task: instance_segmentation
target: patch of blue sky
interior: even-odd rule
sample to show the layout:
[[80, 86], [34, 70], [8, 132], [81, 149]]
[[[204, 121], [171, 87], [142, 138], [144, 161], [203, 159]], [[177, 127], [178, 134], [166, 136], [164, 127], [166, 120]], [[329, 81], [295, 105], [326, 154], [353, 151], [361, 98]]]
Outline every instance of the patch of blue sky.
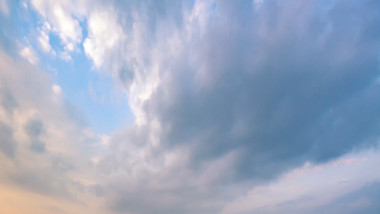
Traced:
[[60, 86], [67, 100], [83, 111], [90, 125], [95, 131], [106, 134], [110, 134], [118, 127], [133, 122], [133, 117], [129, 108], [126, 95], [121, 93], [117, 94], [119, 90], [115, 90], [115, 86], [113, 78], [107, 74], [106, 74], [91, 70], [92, 64], [84, 55], [82, 51], [72, 53], [73, 61], [67, 62], [57, 57], [53, 59], [47, 59], [48, 62], [44, 70], [48, 71], [54, 77], [54, 81]]
[[[115, 88], [117, 85], [110, 75], [93, 70], [92, 62], [88, 60], [84, 53], [82, 43], [78, 44], [77, 49], [70, 53], [72, 60], [68, 61], [63, 60], [59, 55], [64, 51], [64, 46], [58, 35], [53, 32], [49, 32], [49, 42], [52, 48], [56, 53], [56, 57], [51, 53], [46, 53], [40, 50], [37, 39], [39, 34], [39, 30], [43, 25], [44, 21], [38, 13], [30, 9], [23, 6], [22, 1], [13, 1], [9, 17], [0, 21], [2, 25], [1, 34], [1, 41], [7, 51], [13, 55], [17, 54], [19, 50], [15, 50], [10, 47], [15, 47], [14, 44], [20, 43], [25, 46], [31, 46], [38, 55], [41, 69], [50, 74], [54, 83], [60, 86], [67, 101], [75, 105], [85, 116], [87, 124], [99, 133], [106, 134], [110, 134], [116, 129], [121, 126], [131, 124], [134, 119], [128, 104], [127, 96]], [[82, 30], [82, 41], [86, 37], [87, 33], [85, 20], [80, 23]]]
[[14, 48], [17, 47], [17, 43], [20, 42], [25, 43], [25, 37], [27, 37], [37, 25], [37, 20], [36, 16], [25, 9], [20, 1], [7, 1], [8, 6], [9, 10], [9, 14], [7, 15], [0, 13], [1, 35], [1, 39], [3, 47], [12, 55], [15, 56], [18, 52], [18, 50]]
[[213, 1], [213, 2], [210, 7], [209, 10], [213, 11], [217, 9], [217, 2]]

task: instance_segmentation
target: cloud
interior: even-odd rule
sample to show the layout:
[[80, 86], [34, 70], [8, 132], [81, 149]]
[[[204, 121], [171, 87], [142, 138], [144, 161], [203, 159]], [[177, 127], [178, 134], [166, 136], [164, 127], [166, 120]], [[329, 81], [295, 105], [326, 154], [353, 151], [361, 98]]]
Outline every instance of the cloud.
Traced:
[[[373, 172], [372, 168], [379, 164], [378, 150], [351, 154], [345, 155], [337, 160], [321, 165], [314, 165], [307, 163], [302, 167], [294, 169], [282, 176], [276, 181], [255, 187], [246, 194], [241, 196], [230, 202], [226, 203], [221, 213], [225, 214], [230, 213], [263, 213], [261, 214], [278, 213], [356, 213], [361, 210], [373, 209], [375, 204], [370, 201], [376, 200], [376, 196], [372, 199], [368, 200], [371, 194], [365, 190], [370, 186], [376, 186], [380, 178], [380, 174]], [[356, 208], [350, 207], [351, 203]]]
[[19, 53], [21, 56], [28, 60], [31, 64], [35, 64], [39, 62], [39, 59], [36, 53], [33, 49], [33, 48], [29, 46], [25, 46], [27, 47], [22, 48]]
[[2, 122], [0, 120], [0, 149], [1, 151], [6, 157], [13, 158], [15, 154], [16, 148], [16, 143], [13, 138], [13, 133], [11, 128]]
[[63, 51], [61, 54], [63, 59], [67, 61], [70, 53], [77, 49], [78, 44], [82, 41], [82, 29], [80, 25], [80, 20], [86, 12], [85, 8], [87, 5], [86, 1], [80, 1], [76, 2], [72, 1], [57, 1], [35, 0], [31, 1], [32, 8], [38, 12], [43, 18], [43, 23], [47, 23], [52, 29], [44, 29], [48, 32], [42, 32], [38, 40], [42, 49], [47, 52], [52, 50], [49, 48], [48, 39], [49, 38], [46, 34], [50, 31], [56, 33], [59, 37], [63, 46]]
[[44, 133], [44, 129], [43, 124], [40, 120], [36, 119], [29, 119], [27, 123], [25, 124], [24, 129], [27, 133], [29, 136], [34, 138], [38, 137], [42, 134]]
[[9, 16], [9, 8], [7, 4], [7, 0], [0, 0], [0, 10], [4, 15]]
[[380, 209], [379, 203], [377, 203], [380, 198], [379, 194], [380, 188], [380, 184], [377, 180], [377, 182], [372, 182], [367, 184], [363, 187], [355, 191], [353, 191], [336, 199], [336, 200], [326, 205], [321, 207], [310, 213], [318, 213], [322, 212], [328, 214], [337, 213], [341, 212], [339, 213], [357, 214], [365, 212], [366, 213], [373, 214], [377, 213]]
[[30, 149], [36, 152], [42, 153], [45, 152], [45, 144], [44, 142], [40, 140], [40, 136], [45, 132], [42, 121], [38, 120], [39, 119], [32, 118], [31, 120], [30, 118], [24, 126], [24, 129], [29, 137], [29, 138], [31, 142]]
[[56, 55], [55, 51], [52, 48], [50, 44], [50, 39], [48, 33], [49, 29], [50, 31], [50, 26], [48, 24], [44, 24], [47, 25], [42, 29], [40, 30], [40, 34], [38, 38], [38, 43], [41, 50], [46, 53], [52, 53], [50, 54]]
[[[271, 182], [284, 182], [284, 176], [296, 168], [314, 174], [301, 167], [308, 163], [318, 167], [341, 160], [343, 155], [378, 145], [380, 116], [379, 69], [380, 31], [376, 27], [380, 19], [380, 6], [375, 0], [326, 2], [318, 0], [266, 1], [162, 1], [89, 3], [85, 1], [66, 1], [58, 2], [34, 0], [30, 3], [51, 26], [51, 31], [58, 34], [64, 46], [60, 56], [68, 61], [75, 60], [70, 54], [82, 43], [86, 56], [93, 61], [95, 69], [109, 74], [122, 84], [136, 119], [133, 125], [119, 129], [110, 137], [96, 134], [88, 127], [82, 113], [73, 105], [65, 101], [61, 87], [53, 84], [48, 75], [29, 63], [19, 61], [0, 51], [1, 122], [2, 153], [18, 161], [18, 165], [10, 165], [8, 160], [0, 160], [6, 164], [1, 178], [15, 187], [20, 186], [27, 191], [58, 199], [64, 199], [98, 205], [92, 197], [97, 197], [110, 213], [218, 213], [224, 211], [225, 205], [253, 189], [266, 190], [271, 193]], [[293, 199], [305, 204], [319, 202], [318, 194], [298, 189]], [[342, 189], [337, 188], [333, 199], [313, 207], [317, 210], [335, 210], [334, 205], [340, 209], [340, 194]], [[358, 207], [367, 204], [366, 209], [377, 209], [369, 199], [341, 198]], [[19, 54], [35, 64], [39, 58], [33, 58], [33, 50], [28, 45]], [[294, 203], [277, 197], [274, 206], [281, 205], [294, 211]], [[82, 27], [86, 25], [88, 33], [83, 42]], [[356, 190], [350, 189], [353, 194], [366, 195], [367, 189], [355, 193], [359, 186]], [[309, 183], [318, 193], [318, 180]], [[351, 165], [346, 171], [354, 173]]]
[[52, 86], [52, 90], [57, 96], [61, 96], [62, 94], [62, 90], [60, 86], [55, 84], [55, 85]]
[[[117, 4], [125, 32], [128, 36], [127, 42], [118, 44], [111, 56], [123, 56], [122, 61], [129, 72], [133, 72], [132, 78], [125, 86], [129, 96], [130, 105], [136, 116], [136, 125], [120, 132], [126, 132], [110, 139], [112, 152], [100, 162], [109, 176], [108, 181], [114, 200], [110, 202], [115, 210], [147, 213], [164, 212], [196, 212], [194, 207], [212, 212], [218, 211], [219, 202], [227, 199], [220, 196], [228, 190], [219, 186], [227, 182], [232, 190], [247, 182], [255, 186], [276, 178], [283, 173], [308, 161], [318, 164], [330, 161], [354, 150], [377, 144], [380, 115], [378, 85], [374, 84], [379, 74], [379, 33], [372, 26], [380, 17], [377, 12], [380, 5], [372, 1], [363, 1], [357, 4], [340, 1], [330, 4], [319, 1], [293, 1], [289, 3], [265, 0], [256, 11], [254, 2], [229, 2], [223, 1], [204, 3], [197, 0], [194, 5], [178, 4], [170, 5], [146, 2], [136, 6]], [[159, 186], [168, 183], [167, 198], [146, 197], [150, 195], [160, 195]], [[147, 200], [130, 206], [128, 195], [140, 195]], [[168, 155], [176, 152], [173, 165], [166, 166]], [[123, 187], [111, 185], [123, 181]], [[215, 169], [219, 162], [226, 166]], [[206, 206], [201, 200], [205, 198], [209, 199]], [[146, 177], [154, 178], [154, 181], [142, 179]], [[151, 210], [143, 204], [153, 205]], [[124, 12], [134, 8], [134, 13]], [[178, 18], [177, 13], [170, 11], [181, 11]]]
[[120, 41], [124, 37], [123, 32], [121, 28], [117, 22], [117, 18], [112, 10], [106, 10], [103, 8], [99, 11], [95, 11], [91, 13], [88, 19], [88, 38], [86, 38], [83, 44], [84, 49], [87, 56], [92, 59], [96, 67], [100, 67], [106, 61], [108, 50], [113, 49]]
[[15, 99], [12, 94], [8, 91], [4, 89], [2, 89], [1, 91], [0, 89], [1, 101], [1, 105], [6, 111], [11, 112], [16, 108], [18, 104], [17, 103]]
[[[90, 194], [96, 179], [92, 176], [94, 168], [91, 158], [101, 155], [101, 136], [88, 134], [88, 127], [84, 125], [82, 112], [73, 107], [60, 95], [59, 87], [52, 84], [49, 75], [28, 62], [9, 55], [0, 46], [0, 163], [2, 167], [0, 175], [0, 183], [11, 189], [18, 188], [17, 192], [22, 192], [28, 196], [32, 193], [41, 197], [50, 197], [49, 200], [57, 203], [61, 200], [66, 200], [65, 204], [70, 204], [65, 208], [71, 210], [74, 203], [82, 203]], [[12, 205], [1, 204], [1, 211], [7, 211]], [[0, 196], [5, 193], [1, 190]], [[84, 207], [76, 205], [80, 209]]]

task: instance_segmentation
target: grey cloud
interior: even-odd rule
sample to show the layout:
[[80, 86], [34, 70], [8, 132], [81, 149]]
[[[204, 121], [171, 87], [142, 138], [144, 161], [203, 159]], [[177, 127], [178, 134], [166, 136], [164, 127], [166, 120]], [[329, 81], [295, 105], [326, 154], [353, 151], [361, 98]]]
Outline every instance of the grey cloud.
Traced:
[[13, 138], [13, 130], [7, 125], [0, 121], [0, 148], [1, 152], [9, 158], [14, 158], [16, 150], [16, 143], [14, 139]]
[[45, 133], [45, 130], [42, 121], [38, 119], [34, 118], [31, 119], [30, 118], [24, 126], [24, 129], [28, 135], [29, 137], [30, 143], [31, 141], [30, 148], [31, 150], [38, 153], [42, 153], [46, 151], [45, 144], [46, 143], [40, 140], [40, 136]]
[[58, 156], [58, 157], [53, 158], [51, 161], [54, 168], [56, 170], [60, 172], [66, 172], [75, 169], [74, 164], [72, 161], [67, 160], [63, 157]]
[[327, 204], [316, 209], [308, 213], [323, 213], [330, 214], [337, 213], [358, 214], [362, 213], [375, 214], [380, 212], [380, 205], [378, 202], [380, 199], [380, 182], [374, 182], [372, 183], [367, 183], [361, 188], [357, 190], [350, 192]]
[[[149, 145], [152, 141], [145, 136], [152, 135], [162, 143], [160, 148], [148, 147], [152, 157], [140, 160], [155, 162], [170, 151], [182, 148], [189, 152], [189, 159], [177, 172], [165, 168], [157, 174], [176, 177], [176, 173], [184, 173], [190, 171], [188, 180], [179, 178], [167, 178], [191, 189], [201, 189], [206, 187], [192, 183], [208, 164], [235, 151], [237, 155], [233, 165], [220, 174], [212, 184], [221, 188], [220, 184], [234, 184], [244, 181], [262, 182], [275, 178], [283, 172], [309, 161], [320, 163], [329, 161], [353, 150], [375, 145], [380, 128], [380, 99], [379, 86], [376, 82], [380, 74], [379, 67], [379, 29], [374, 27], [380, 20], [380, 5], [377, 1], [369, 0], [357, 2], [337, 1], [330, 3], [323, 1], [275, 1], [267, 0], [258, 8], [250, 1], [218, 1], [215, 7], [207, 10], [210, 14], [204, 21], [206, 26], [202, 32], [197, 24], [194, 35], [187, 38], [185, 24], [163, 26], [161, 22], [171, 23], [171, 19], [176, 19], [176, 15], [165, 15], [172, 9], [167, 5], [163, 16], [153, 16], [145, 22], [148, 33], [142, 35], [153, 47], [147, 48], [142, 43], [141, 50], [144, 59], [130, 63], [148, 70], [156, 63], [160, 69], [160, 82], [149, 99], [144, 102], [142, 108], [147, 117], [148, 125], [131, 129], [135, 131], [142, 129], [143, 137], [124, 135], [124, 139], [114, 138], [111, 148], [115, 157], [108, 156], [104, 161], [112, 163], [115, 173], [133, 167], [126, 159], [133, 156], [129, 150], [130, 145]], [[168, 56], [165, 50], [170, 34], [179, 33], [181, 45], [177, 54]], [[114, 209], [128, 212], [128, 194], [120, 194]], [[152, 51], [156, 45], [163, 48], [158, 63]], [[161, 128], [158, 133], [148, 124], [153, 121], [159, 121]], [[179, 187], [173, 194], [185, 198]], [[143, 213], [160, 212], [156, 210], [139, 210]], [[135, 74], [151, 77], [136, 70]], [[152, 190], [146, 189], [144, 194], [150, 194]], [[163, 208], [168, 204], [159, 202]]]
[[[283, 3], [276, 1], [267, 1], [255, 14], [253, 5], [246, 2], [230, 3], [222, 1], [217, 4], [224, 21], [211, 20], [204, 36], [191, 42], [185, 41], [185, 50], [176, 58], [161, 62], [161, 82], [151, 98], [144, 103], [144, 109], [150, 120], [158, 119], [164, 128], [164, 132], [158, 137], [169, 147], [185, 145], [192, 141], [194, 163], [219, 157], [232, 150], [242, 150], [241, 163], [236, 166], [237, 174], [245, 178], [266, 178], [276, 176], [278, 172], [306, 161], [324, 162], [371, 142], [377, 137], [380, 116], [378, 86], [375, 81], [379, 74], [379, 38], [376, 29], [371, 29], [375, 20], [380, 20], [379, 4], [373, 1], [366, 1], [348, 4], [338, 1], [329, 9], [322, 9], [325, 3], [318, 1]], [[196, 76], [200, 68], [206, 68], [206, 72], [215, 79], [205, 87], [200, 86]], [[160, 29], [156, 25], [152, 33], [161, 34]], [[301, 9], [300, 14], [294, 14], [294, 7]], [[195, 58], [192, 64], [187, 58]]]
[[248, 214], [252, 213], [263, 214], [275, 214], [280, 212], [286, 214], [303, 214], [307, 213], [314, 214], [322, 213], [331, 214], [341, 213], [350, 214], [358, 214], [363, 213], [374, 214], [380, 212], [380, 207], [378, 201], [380, 198], [380, 182], [371, 182], [373, 183], [368, 183], [358, 189], [351, 191], [340, 196], [333, 200], [326, 203], [322, 202], [322, 203], [315, 206], [307, 206], [307, 204], [312, 203], [316, 198], [305, 195], [295, 200], [289, 201], [275, 205], [269, 206], [264, 206], [257, 209], [253, 211], [242, 212], [241, 214]]
[[30, 145], [30, 149], [33, 151], [37, 152], [38, 153], [42, 153], [46, 151], [45, 144], [43, 141], [37, 140], [33, 140]]
[[27, 190], [41, 194], [68, 200], [78, 200], [75, 195], [79, 192], [83, 191], [84, 185], [79, 182], [67, 178], [67, 176], [63, 173], [56, 172], [54, 173], [48, 169], [39, 168], [34, 170], [26, 169], [18, 170], [17, 173], [13, 174], [10, 176], [12, 183]]
[[16, 100], [12, 94], [7, 90], [1, 90], [0, 92], [1, 100], [1, 104], [5, 109], [5, 110], [9, 112], [13, 112], [13, 111], [18, 105]]
[[[160, 137], [169, 147], [194, 142], [193, 158], [195, 162], [219, 157], [232, 150], [242, 150], [241, 162], [236, 167], [238, 175], [247, 178], [267, 178], [277, 175], [280, 170], [300, 164], [307, 160], [318, 162], [324, 162], [371, 142], [378, 137], [380, 113], [378, 86], [374, 83], [379, 74], [379, 45], [380, 37], [374, 36], [368, 20], [380, 20], [380, 5], [370, 1], [365, 1], [358, 5], [345, 3], [338, 1], [330, 10], [323, 10], [313, 6], [323, 4], [318, 1], [303, 2], [294, 0], [295, 7], [305, 10], [295, 16], [293, 6], [275, 1], [268, 1], [257, 14], [244, 10], [240, 16], [233, 16], [229, 13], [238, 14], [239, 8], [250, 8], [245, 2], [232, 8], [219, 1], [220, 9], [228, 15], [223, 23], [212, 21], [205, 37], [195, 43], [194, 49], [190, 43], [179, 58], [173, 60], [165, 70], [162, 82], [150, 100], [145, 103], [145, 110], [150, 118], [159, 120], [168, 130]], [[208, 73], [216, 80], [204, 88], [187, 88], [188, 84], [197, 87], [196, 72], [199, 67], [206, 67]], [[193, 65], [182, 58], [190, 54], [198, 58]], [[267, 13], [276, 15], [272, 23], [267, 23]], [[240, 124], [244, 130], [238, 135], [234, 133]], [[166, 100], [167, 96], [172, 99], [169, 104]]]
[[29, 137], [33, 138], [37, 138], [42, 134], [45, 132], [42, 121], [38, 119], [33, 118], [29, 120], [28, 120], [24, 127], [24, 129], [28, 135]]

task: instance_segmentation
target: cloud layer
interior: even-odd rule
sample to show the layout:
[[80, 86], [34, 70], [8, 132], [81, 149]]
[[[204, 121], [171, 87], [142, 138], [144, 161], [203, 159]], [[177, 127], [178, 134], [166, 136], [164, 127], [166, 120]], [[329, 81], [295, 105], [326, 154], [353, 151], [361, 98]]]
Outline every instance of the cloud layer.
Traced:
[[[106, 3], [82, 1], [52, 1], [33, 0], [28, 4], [40, 15], [41, 23], [38, 34], [38, 43], [44, 53], [54, 53], [58, 50], [50, 45], [51, 35], [55, 34], [61, 45], [60, 56], [69, 61], [75, 60], [75, 54], [84, 54], [94, 65], [93, 69], [111, 76], [124, 89], [135, 117], [135, 124], [117, 129], [111, 137], [95, 133], [86, 125], [81, 112], [65, 100], [65, 92], [34, 64], [42, 62], [29, 44], [17, 53], [29, 62], [0, 50], [0, 163], [6, 166], [0, 172], [0, 181], [4, 184], [19, 186], [42, 195], [91, 205], [67, 207], [67, 213], [79, 213], [93, 209], [105, 213], [243, 213], [248, 212], [275, 213], [278, 203], [270, 203], [271, 207], [250, 206], [246, 209], [238, 210], [239, 201], [255, 198], [257, 189], [262, 189], [271, 196], [273, 182], [289, 184], [285, 175], [295, 169], [304, 169], [305, 163], [328, 168], [320, 176], [328, 180], [329, 168], [326, 164], [339, 162], [342, 156], [366, 149], [377, 151], [380, 116], [380, 4], [376, 0], [346, 1], [303, 0], [280, 1], [271, 0], [257, 1], [111, 1]], [[379, 211], [372, 199], [359, 201], [361, 196], [376, 197], [380, 176], [377, 174], [365, 181], [372, 184], [355, 183], [356, 188], [321, 203], [314, 203], [307, 212], [341, 213], [345, 202], [359, 203], [352, 213]], [[294, 202], [283, 205], [289, 213], [306, 212], [295, 207]], [[304, 195], [297, 195], [296, 201], [304, 202]], [[360, 167], [346, 168], [352, 170], [361, 171]], [[304, 172], [316, 176], [311, 169]], [[374, 157], [371, 163], [379, 163]], [[65, 209], [55, 205], [54, 209]], [[309, 184], [319, 186], [314, 181]]]
[[[139, 211], [130, 207], [145, 207], [137, 203], [129, 204], [128, 194], [138, 198], [142, 191], [137, 186], [154, 186], [142, 196], [150, 206], [141, 212], [154, 214], [164, 206], [163, 213], [190, 212], [200, 212], [189, 207], [215, 208], [220, 206], [217, 199], [225, 189], [219, 186], [252, 182], [256, 185], [274, 178], [283, 172], [306, 162], [324, 163], [351, 151], [377, 144], [380, 111], [378, 87], [379, 63], [379, 31], [374, 27], [380, 18], [379, 9], [380, 5], [374, 1], [328, 3], [323, 1], [293, 1], [289, 2], [267, 1], [261, 3], [247, 2], [197, 2], [193, 5], [181, 4], [168, 5], [164, 2], [158, 5], [149, 2], [131, 6], [136, 12], [122, 13], [127, 23], [123, 28], [129, 39], [109, 53], [115, 60], [125, 62], [126, 69], [116, 70], [129, 92], [130, 103], [136, 115], [136, 126], [129, 128], [111, 140], [112, 155], [104, 159], [100, 164], [108, 164], [107, 170], [116, 165], [115, 180], [123, 180], [135, 176], [137, 181], [129, 185], [118, 197], [114, 209], [124, 211]], [[168, 195], [168, 201], [154, 197], [164, 193]], [[204, 204], [205, 198], [215, 198], [214, 203]], [[128, 72], [131, 79], [124, 80], [124, 74]], [[166, 203], [177, 205], [168, 210]], [[148, 177], [155, 177], [154, 181], [142, 179]], [[161, 191], [165, 182], [169, 185]], [[181, 15], [171, 11], [182, 11]], [[153, 202], [147, 195], [153, 195]], [[110, 183], [118, 183], [111, 178]], [[173, 192], [165, 190], [173, 188]]]

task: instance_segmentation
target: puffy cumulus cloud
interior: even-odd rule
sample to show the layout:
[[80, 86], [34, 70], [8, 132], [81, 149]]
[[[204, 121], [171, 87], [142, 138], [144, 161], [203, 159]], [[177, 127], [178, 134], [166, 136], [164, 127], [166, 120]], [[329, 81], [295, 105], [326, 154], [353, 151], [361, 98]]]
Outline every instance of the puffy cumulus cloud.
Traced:
[[211, 213], [219, 210], [223, 201], [228, 200], [246, 185], [258, 185], [308, 161], [318, 164], [327, 162], [351, 151], [375, 145], [378, 139], [380, 106], [377, 80], [379, 73], [380, 32], [376, 26], [380, 19], [380, 5], [375, 1], [301, 1], [283, 1], [218, 1], [175, 2], [143, 2], [132, 4], [115, 2], [122, 30], [127, 34], [127, 39], [107, 52], [123, 62], [124, 68], [110, 71], [119, 73], [120, 82], [125, 82], [131, 107], [136, 117], [136, 125], [128, 128], [111, 138], [110, 153], [99, 162], [99, 168], [105, 175], [104, 194], [110, 196], [109, 204], [116, 211], [138, 213]]
[[[53, 206], [58, 209], [63, 209], [70, 213], [81, 213], [86, 208], [83, 203], [98, 203], [94, 195], [93, 185], [97, 183], [93, 175], [94, 164], [90, 159], [101, 155], [101, 137], [94, 134], [90, 135], [88, 130], [78, 118], [73, 107], [63, 100], [57, 85], [51, 85], [51, 80], [48, 75], [26, 61], [10, 56], [0, 47], [0, 162], [1, 166], [0, 177], [0, 212], [28, 213], [32, 210], [39, 210], [43, 213], [50, 213], [48, 206]], [[18, 211], [14, 205], [18, 200], [27, 201], [35, 198], [39, 198], [34, 205], [26, 202], [27, 206]], [[95, 205], [86, 209], [97, 213]], [[18, 194], [18, 198], [11, 195]]]

